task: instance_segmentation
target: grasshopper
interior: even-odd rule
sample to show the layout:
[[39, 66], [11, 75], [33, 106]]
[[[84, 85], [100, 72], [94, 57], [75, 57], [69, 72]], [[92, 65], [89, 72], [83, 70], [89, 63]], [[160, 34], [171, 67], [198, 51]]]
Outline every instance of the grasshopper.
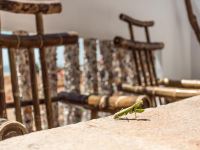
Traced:
[[123, 109], [120, 111], [114, 114], [114, 119], [118, 119], [123, 116], [125, 115], [134, 113], [135, 115], [135, 120], [137, 118], [136, 114], [139, 113], [145, 112], [144, 111], [144, 109], [142, 109], [143, 101], [142, 99], [144, 98], [142, 96], [137, 99], [140, 99], [136, 101], [136, 103], [129, 107], [125, 109]]

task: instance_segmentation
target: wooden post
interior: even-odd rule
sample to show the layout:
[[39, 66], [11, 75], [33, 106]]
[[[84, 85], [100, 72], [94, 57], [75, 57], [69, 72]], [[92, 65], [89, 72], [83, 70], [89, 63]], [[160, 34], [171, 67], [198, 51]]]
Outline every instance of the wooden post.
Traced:
[[[133, 50], [133, 54], [135, 61], [136, 67], [138, 78], [138, 84], [141, 85], [142, 85], [142, 80], [140, 74], [139, 67], [140, 65], [141, 69], [144, 79], [144, 83], [145, 85], [147, 84], [145, 71], [144, 66], [144, 64], [142, 58], [142, 53], [141, 51], [137, 51], [137, 49], [135, 49]], [[135, 41], [133, 30], [132, 24], [130, 23], [128, 23], [129, 27], [129, 29], [131, 41]], [[139, 63], [138, 61], [139, 58]]]
[[32, 94], [33, 102], [34, 114], [35, 122], [36, 130], [38, 131], [42, 129], [41, 126], [41, 120], [40, 109], [39, 105], [38, 90], [37, 77], [36, 73], [35, 58], [34, 53], [34, 49], [30, 49], [29, 51], [28, 49], [29, 63], [30, 72], [31, 84]]
[[[159, 85], [158, 82], [157, 75], [155, 67], [154, 58], [153, 52], [152, 51], [148, 51], [146, 55], [148, 57], [145, 59], [149, 60], [149, 64], [148, 62], [149, 69], [151, 67], [153, 75], [153, 77], [151, 77], [152, 79], [151, 85], [154, 85], [154, 83], [157, 87]], [[150, 35], [149, 32], [148, 27], [145, 27], [145, 31], [147, 43], [151, 43]], [[159, 96], [159, 102], [161, 105], [161, 99]], [[151, 75], [151, 72], [149, 72], [150, 73]], [[150, 71], [150, 69], [148, 70]]]
[[[28, 53], [28, 49], [24, 48], [17, 48], [12, 50], [16, 51], [15, 52], [16, 56], [16, 67], [18, 79], [20, 95], [22, 97], [21, 102], [25, 100], [32, 99], [31, 90], [30, 73], [29, 62]], [[23, 122], [25, 125], [29, 133], [33, 131], [33, 117], [32, 113], [33, 113], [31, 105], [26, 107], [22, 108], [23, 116]], [[29, 34], [25, 31], [19, 30], [21, 31], [16, 31], [12, 33], [15, 35], [27, 35]]]
[[[2, 50], [3, 50], [0, 46], [0, 118], [5, 118], [7, 117], [6, 110], [6, 103], [5, 94], [4, 79], [3, 61]], [[0, 17], [0, 34], [1, 32], [1, 15]]]
[[[136, 69], [137, 74], [135, 75], [137, 75], [138, 85], [142, 85], [142, 82], [140, 74], [139, 65], [137, 59], [137, 54], [135, 50], [133, 50], [132, 53], [133, 53], [133, 57]], [[134, 36], [133, 29], [131, 23], [128, 24], [130, 36], [132, 41], [134, 41]]]
[[0, 48], [0, 118], [5, 118], [7, 117], [6, 112], [6, 106], [5, 93], [4, 80], [3, 65], [2, 49], [3, 48]]
[[42, 46], [43, 47], [56, 46], [73, 44], [77, 42], [78, 38], [78, 35], [73, 33], [62, 33], [58, 34], [54, 34], [38, 35], [33, 35], [23, 36], [17, 35], [19, 36], [14, 35], [10, 35], [2, 34], [0, 36], [0, 46], [6, 48], [38, 48]]
[[190, 24], [191, 25], [196, 36], [199, 43], [200, 45], [200, 27], [198, 23], [197, 18], [194, 13], [192, 5], [191, 0], [185, 0], [186, 9], [187, 11], [188, 17]]
[[[148, 54], [148, 58], [145, 58], [148, 59], [149, 58], [150, 59], [150, 63], [149, 63], [152, 69], [153, 75], [153, 77], [151, 77], [153, 82], [155, 82], [151, 84], [159, 85], [158, 84], [157, 79], [157, 75], [156, 71], [155, 66], [153, 55], [153, 52], [152, 51], [148, 51], [147, 56]], [[145, 27], [145, 31], [147, 42], [150, 43], [151, 42], [149, 32], [148, 27]]]
[[[51, 98], [57, 96], [57, 51], [57, 47], [53, 46], [55, 47], [48, 47], [45, 49], [46, 55], [46, 61], [48, 70], [49, 82], [50, 90], [50, 94]], [[59, 118], [58, 102], [54, 102], [53, 104], [52, 102], [53, 120], [53, 127], [58, 127], [59, 125], [58, 116]]]
[[16, 119], [17, 121], [22, 123], [21, 105], [20, 98], [19, 88], [17, 74], [16, 69], [16, 65], [15, 60], [16, 62], [15, 53], [14, 49], [8, 49], [9, 58], [10, 68], [11, 77], [12, 91], [15, 105], [15, 109]]
[[143, 94], [151, 96], [157, 96], [161, 97], [172, 98], [174, 102], [175, 101], [186, 98], [200, 95], [200, 90], [198, 89], [189, 89], [173, 88], [165, 87], [147, 86], [133, 86], [126, 84], [122, 84], [121, 87], [122, 91], [124, 91], [137, 94]]
[[[42, 72], [43, 87], [45, 99], [46, 99], [46, 108], [47, 114], [48, 128], [53, 128], [53, 123], [52, 108], [52, 104], [50, 94], [49, 84], [48, 73], [47, 66], [45, 58], [45, 49], [42, 44], [42, 39], [41, 39], [40, 56], [40, 60]], [[42, 14], [41, 13], [37, 13], [39, 14], [36, 14], [36, 21], [37, 31], [38, 35], [40, 35], [44, 34], [44, 30]]]

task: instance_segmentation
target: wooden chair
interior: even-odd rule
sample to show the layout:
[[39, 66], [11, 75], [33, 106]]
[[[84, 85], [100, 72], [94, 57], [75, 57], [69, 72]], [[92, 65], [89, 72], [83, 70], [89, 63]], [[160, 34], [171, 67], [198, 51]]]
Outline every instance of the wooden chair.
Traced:
[[[54, 97], [51, 96], [50, 85], [47, 63], [45, 57], [46, 52], [48, 47], [63, 45], [67, 46], [76, 45], [78, 42], [78, 35], [74, 33], [46, 34], [44, 34], [44, 29], [42, 15], [45, 14], [61, 13], [61, 4], [57, 0], [53, 1], [48, 1], [46, 0], [38, 2], [39, 1], [19, 0], [5, 0], [0, 2], [0, 10], [7, 11], [14, 13], [22, 13], [35, 15], [36, 25], [37, 31], [37, 35], [8, 35], [0, 34], [0, 44], [1, 48], [7, 48], [9, 53], [9, 58], [11, 73], [12, 91], [14, 102], [6, 102], [5, 94], [3, 66], [3, 62], [2, 49], [0, 51], [0, 70], [0, 118], [7, 118], [6, 110], [12, 108], [15, 110], [16, 121], [20, 122], [16, 125], [17, 131], [21, 130], [24, 132], [17, 132], [8, 126], [10, 125], [9, 121], [4, 121], [4, 124], [0, 124], [0, 128], [2, 126], [11, 133], [15, 131], [15, 134], [8, 134], [12, 136], [27, 133], [25, 129], [22, 129], [23, 125], [19, 124], [23, 122], [22, 112], [22, 108], [29, 106], [33, 106], [33, 111], [36, 131], [42, 130], [41, 115], [40, 109], [40, 105], [45, 104], [46, 108], [47, 120], [49, 129], [55, 127], [53, 123], [54, 118], [53, 115], [55, 113], [52, 107], [52, 103], [60, 102], [70, 104], [68, 103], [83, 106], [88, 109], [91, 109], [97, 111], [99, 110], [113, 112], [122, 108], [128, 107], [133, 104], [137, 101], [137, 96], [114, 96], [108, 95], [86, 94], [81, 94], [77, 91], [71, 90], [71, 87], [67, 87], [67, 91], [59, 93]], [[32, 95], [32, 99], [25, 100], [20, 95], [18, 79], [16, 68], [16, 54], [15, 56], [16, 49], [21, 49], [23, 48], [27, 49], [28, 53], [30, 73], [31, 91]], [[40, 57], [42, 78], [44, 98], [43, 99], [39, 98], [38, 93], [38, 85], [35, 62], [35, 56], [33, 48], [39, 48], [39, 53]], [[151, 106], [151, 102], [150, 102], [148, 97], [144, 97], [145, 107]], [[2, 139], [9, 137], [7, 132], [0, 132], [2, 137], [0, 137]], [[75, 79], [76, 75], [71, 78]]]
[[[155, 67], [155, 63], [154, 52], [156, 50], [160, 50], [164, 48], [164, 44], [160, 42], [160, 43], [151, 42], [150, 37], [149, 31], [149, 27], [153, 27], [154, 23], [153, 21], [143, 21], [137, 20], [128, 16], [124, 14], [121, 14], [120, 17], [121, 20], [126, 22], [128, 25], [130, 33], [130, 40], [120, 37], [115, 37], [114, 42], [117, 47], [121, 47], [128, 50], [132, 51], [136, 68], [137, 74], [137, 81], [138, 81], [136, 85], [132, 85], [124, 84], [123, 83], [119, 84], [119, 88], [123, 91], [139, 94], [146, 94], [150, 96], [155, 100], [155, 97], [159, 97], [159, 101], [163, 97], [170, 102], [170, 101], [174, 101], [185, 98], [198, 95], [200, 94], [200, 90], [198, 90], [200, 87], [200, 81], [188, 80], [183, 80], [179, 81], [166, 79], [158, 79]], [[134, 26], [144, 28], [145, 32], [146, 40], [145, 42], [139, 42], [135, 40], [132, 26]]]
[[[31, 14], [35, 15], [36, 21], [37, 35], [31, 36], [24, 36], [12, 35], [10, 36], [1, 34], [0, 39], [1, 43], [1, 47], [8, 48], [11, 73], [12, 90], [14, 101], [13, 107], [15, 108], [16, 119], [18, 122], [22, 122], [21, 103], [21, 98], [19, 94], [19, 88], [16, 70], [15, 49], [24, 48], [29, 48], [28, 52], [29, 56], [30, 64], [30, 72], [32, 92], [32, 98], [33, 98], [32, 102], [34, 109], [34, 114], [36, 130], [41, 130], [41, 123], [40, 110], [39, 106], [40, 102], [38, 96], [38, 91], [36, 74], [36, 70], [34, 56], [34, 52], [32, 48], [36, 47], [40, 49], [40, 58], [42, 70], [42, 75], [44, 88], [45, 102], [47, 113], [48, 126], [51, 128], [53, 127], [52, 120], [53, 120], [52, 115], [52, 102], [50, 96], [48, 75], [46, 62], [45, 59], [45, 48], [43, 47], [61, 45], [77, 43], [78, 37], [76, 34], [71, 34], [65, 33], [44, 35], [44, 30], [43, 23], [42, 14], [47, 14], [60, 13], [62, 8], [60, 2], [56, 1], [43, 1], [37, 2], [39, 1], [32, 2], [25, 0], [15, 0], [17, 1], [9, 0], [5, 0], [0, 2], [0, 10], [7, 11], [14, 13], [18, 13]], [[3, 68], [1, 67], [0, 73], [1, 77], [0, 83], [1, 81], [0, 90], [1, 88], [0, 97], [0, 117], [6, 118], [6, 103], [5, 96]], [[0, 63], [3, 67], [2, 49], [0, 53], [1, 60]]]

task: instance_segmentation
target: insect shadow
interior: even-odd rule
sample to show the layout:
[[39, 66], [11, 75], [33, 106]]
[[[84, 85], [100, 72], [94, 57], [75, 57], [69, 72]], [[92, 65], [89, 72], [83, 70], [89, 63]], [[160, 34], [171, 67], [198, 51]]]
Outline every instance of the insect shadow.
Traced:
[[142, 119], [129, 118], [120, 118], [117, 120], [121, 120], [124, 121], [122, 120], [127, 121], [152, 121], [149, 119], [144, 119], [140, 118]]

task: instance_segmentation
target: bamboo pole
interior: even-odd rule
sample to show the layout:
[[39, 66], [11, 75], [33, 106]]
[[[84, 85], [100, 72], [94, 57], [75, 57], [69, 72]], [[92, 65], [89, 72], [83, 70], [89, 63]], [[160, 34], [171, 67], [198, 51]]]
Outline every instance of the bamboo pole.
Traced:
[[171, 80], [167, 78], [163, 78], [165, 79], [159, 79], [158, 81], [159, 85], [164, 85], [170, 87], [174, 87], [185, 88], [200, 89], [200, 81], [198, 80]]
[[0, 48], [0, 118], [5, 118], [7, 117], [6, 110], [6, 106], [5, 93], [4, 80], [3, 65], [2, 49], [3, 48]]
[[38, 35], [30, 35], [26, 36], [14, 35], [7, 35], [1, 34], [0, 37], [0, 45], [1, 47], [10, 48], [40, 48], [41, 46], [43, 47], [54, 46], [63, 45], [74, 44], [78, 41], [78, 37], [76, 33], [59, 33], [61, 34], [56, 34]]
[[[109, 110], [115, 112], [113, 111], [119, 110], [123, 108], [126, 108], [132, 106], [137, 100], [139, 96], [108, 96], [101, 96], [91, 95], [90, 97], [89, 95], [87, 102], [88, 100], [88, 105], [95, 107], [98, 107], [101, 111], [105, 110]], [[144, 98], [145, 109], [146, 108], [152, 107], [152, 104], [150, 99], [146, 96]]]
[[154, 21], [144, 21], [138, 20], [128, 16], [129, 15], [124, 14], [120, 14], [120, 19], [126, 22], [132, 24], [130, 25], [134, 25], [140, 27], [150, 27], [154, 25]]
[[192, 5], [191, 0], [185, 0], [186, 9], [187, 11], [188, 17], [190, 24], [191, 25], [196, 36], [199, 43], [200, 45], [200, 27], [198, 23], [196, 15], [194, 13]]
[[[133, 55], [136, 60], [135, 63], [136, 69], [137, 71], [137, 75], [140, 76], [139, 71], [139, 67], [138, 69], [139, 65], [137, 59], [137, 54], [138, 56], [140, 65], [144, 79], [144, 83], [147, 84], [145, 72], [144, 68], [144, 64], [142, 58], [142, 52], [141, 51], [137, 51], [137, 48], [136, 51], [133, 51]], [[129, 22], [128, 24], [129, 28], [129, 32], [131, 41], [135, 42], [133, 41], [135, 41], [133, 30], [132, 24]], [[142, 78], [138, 77], [138, 84], [141, 85], [142, 83], [141, 84], [141, 79]]]
[[[146, 65], [148, 65], [150, 77], [151, 79], [151, 84], [149, 84], [153, 86], [154, 85], [158, 86], [157, 74], [156, 72], [154, 60], [154, 56], [152, 51], [148, 51], [144, 53], [146, 53], [146, 59], [150, 61], [146, 62], [149, 63]], [[150, 35], [149, 32], [148, 27], [145, 27], [145, 31], [147, 43], [151, 43]], [[161, 105], [161, 99], [159, 96], [159, 102]], [[152, 69], [152, 74], [151, 72]], [[153, 77], [152, 75], [153, 72]]]
[[[149, 74], [150, 80], [150, 85], [154, 85], [155, 78], [155, 74], [151, 72], [154, 72], [152, 71], [154, 67], [154, 64], [152, 64], [151, 57], [152, 54], [153, 56], [152, 52], [148, 51], [145, 51], [146, 62], [147, 64]], [[145, 27], [145, 31], [146, 37], [147, 42], [150, 43], [151, 41], [150, 42], [150, 37], [149, 32], [147, 27]]]
[[[50, 96], [52, 97], [56, 97], [57, 95], [57, 80], [58, 82], [57, 75], [57, 50], [56, 52], [57, 47], [49, 47], [45, 49], [46, 55], [46, 60], [48, 71], [49, 80], [50, 92]], [[58, 127], [59, 126], [59, 122], [58, 120], [59, 116], [58, 103], [52, 103], [53, 111], [53, 125], [54, 127]]]
[[[105, 111], [111, 111], [111, 112], [124, 108], [128, 107], [134, 104], [137, 99], [139, 96], [134, 95], [130, 96], [117, 96], [101, 95], [103, 96], [93, 94], [91, 95], [83, 95], [76, 92], [60, 92], [57, 97], [52, 97], [52, 101], [55, 102], [62, 102], [68, 104], [73, 104], [82, 106], [86, 108], [91, 109], [95, 108], [96, 110]], [[152, 107], [152, 102], [146, 95], [145, 97], [146, 101], [145, 106], [147, 108]], [[22, 102], [22, 107], [33, 105], [33, 101], [31, 100], [27, 100]], [[7, 103], [7, 108], [13, 108], [15, 104], [11, 103]], [[41, 99], [39, 100], [40, 104], [44, 104], [45, 103], [45, 99]]]
[[141, 86], [132, 86], [125, 84], [123, 84], [119, 87], [124, 91], [139, 94], [146, 94], [150, 96], [157, 96], [171, 98], [177, 99], [181, 99], [190, 97], [200, 95], [200, 90], [190, 89], [171, 88], [165, 87], [161, 87], [145, 86], [147, 87]]
[[[133, 58], [134, 56], [135, 63], [137, 74], [138, 78], [137, 76], [138, 80], [138, 84], [141, 85], [142, 83], [141, 76], [140, 78], [139, 65], [137, 60], [137, 56], [138, 54], [139, 62], [141, 67], [142, 73], [144, 77], [144, 79], [145, 79], [144, 65], [143, 64], [142, 59], [141, 52], [136, 50], [136, 51], [131, 52], [133, 53]], [[127, 24], [129, 25], [129, 32], [131, 40], [131, 41], [135, 41], [134, 37], [133, 28], [131, 23]], [[146, 84], [146, 80], [143, 80], [145, 81]]]
[[[2, 52], [3, 50], [1, 46], [0, 48], [0, 118], [5, 118], [7, 117], [6, 110], [6, 104], [5, 93], [4, 80], [4, 76], [3, 63], [3, 59]], [[1, 23], [2, 25], [1, 20], [1, 15], [0, 18], [0, 34], [1, 32]]]
[[[45, 58], [45, 50], [42, 45], [42, 47], [40, 49], [40, 60], [42, 72], [43, 87], [45, 99], [46, 99], [46, 108], [47, 114], [48, 128], [53, 128], [53, 123], [52, 108], [52, 104], [50, 95], [49, 82], [48, 75], [47, 66]], [[36, 23], [37, 31], [38, 35], [42, 35], [44, 34], [44, 30], [42, 14], [41, 13], [37, 13], [35, 17], [36, 17]]]
[[14, 49], [8, 49], [9, 59], [10, 68], [11, 76], [12, 92], [14, 100], [15, 105], [15, 109], [16, 119], [17, 121], [22, 123], [21, 105], [20, 98], [19, 88], [17, 74], [16, 69], [16, 65], [15, 60], [16, 62], [15, 53]]
[[121, 47], [129, 50], [137, 49], [138, 51], [141, 50], [139, 51], [144, 51], [144, 49], [147, 51], [151, 51], [160, 50], [164, 48], [164, 43], [160, 42], [153, 42], [149, 43], [145, 42], [141, 42], [128, 40], [124, 38], [117, 36], [114, 38], [114, 42], [117, 47]]
[[[137, 60], [137, 52], [136, 51], [132, 51], [132, 53], [136, 69], [137, 75], [136, 73], [138, 84], [139, 85], [143, 84], [142, 83], [142, 80], [139, 73], [139, 64]], [[134, 34], [133, 30], [132, 25], [130, 22], [130, 20], [126, 20], [125, 17], [126, 19], [125, 15], [121, 14], [120, 14], [119, 18], [122, 20], [127, 22], [128, 23], [128, 27], [130, 36], [130, 39], [133, 41], [135, 41]], [[116, 42], [115, 43], [116, 45]]]
[[[30, 99], [32, 98], [31, 91], [30, 73], [29, 65], [28, 50], [29, 49], [14, 49], [16, 53], [16, 67], [18, 79], [19, 87], [20, 96], [22, 97], [21, 101], [24, 101], [24, 99]], [[33, 108], [29, 106], [29, 107], [22, 108], [23, 116], [23, 122], [25, 125], [29, 133], [33, 131], [33, 121], [34, 121], [32, 113], [33, 113], [32, 109]], [[13, 32], [14, 35], [27, 35], [29, 34], [25, 31], [20, 30], [18, 31]]]
[[38, 90], [37, 78], [36, 71], [35, 60], [34, 49], [30, 49], [28, 52], [29, 61], [30, 75], [31, 85], [32, 95], [33, 101], [34, 115], [36, 130], [38, 131], [42, 129], [41, 124], [41, 120], [40, 109], [39, 105]]
[[[150, 64], [149, 68], [151, 66], [153, 74], [152, 80], [153, 78], [155, 85], [158, 85], [157, 79], [157, 75], [155, 67], [154, 59], [153, 52], [152, 51], [148, 51], [147, 54], [150, 60], [150, 61], [149, 65]], [[145, 31], [145, 32], [148, 44], [149, 43], [151, 43], [149, 32], [148, 28], [146, 26]]]

